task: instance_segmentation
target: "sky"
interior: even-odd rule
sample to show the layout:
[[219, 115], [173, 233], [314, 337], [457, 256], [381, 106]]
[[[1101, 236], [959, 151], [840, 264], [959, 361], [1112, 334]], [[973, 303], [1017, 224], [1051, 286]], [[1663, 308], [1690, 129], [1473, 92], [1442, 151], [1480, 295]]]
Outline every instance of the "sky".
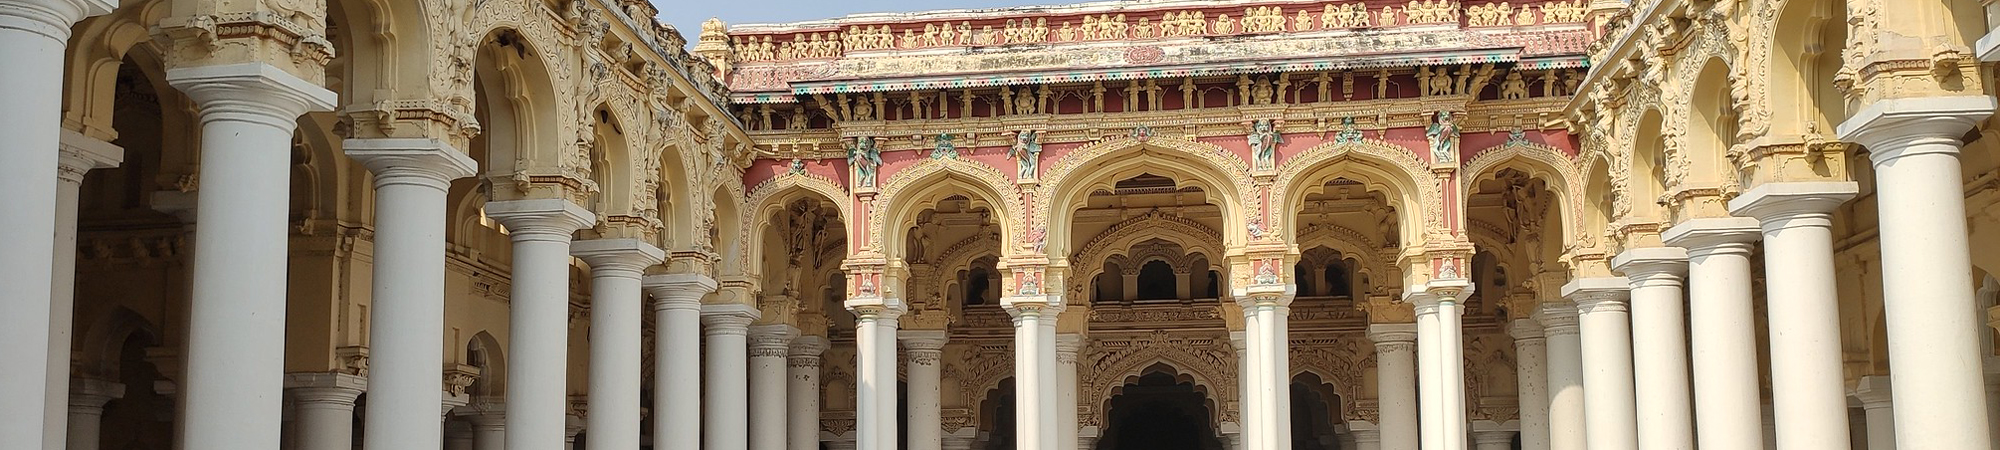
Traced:
[[833, 18], [860, 13], [924, 11], [942, 9], [981, 8], [1078, 3], [1084, 0], [651, 0], [661, 12], [661, 20], [676, 27], [692, 44], [699, 36], [701, 23], [711, 17], [717, 17], [729, 24], [764, 23], [781, 23]]

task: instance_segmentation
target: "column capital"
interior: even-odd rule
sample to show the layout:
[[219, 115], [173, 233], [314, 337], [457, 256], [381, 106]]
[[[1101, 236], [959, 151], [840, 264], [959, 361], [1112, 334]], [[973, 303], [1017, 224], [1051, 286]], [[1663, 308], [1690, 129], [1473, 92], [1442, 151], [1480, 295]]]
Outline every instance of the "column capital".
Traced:
[[898, 330], [897, 335], [898, 339], [904, 348], [911, 351], [940, 350], [948, 343], [948, 334], [942, 330]]
[[[1836, 128], [1840, 139], [1868, 147], [1873, 164], [1880, 166], [1901, 157], [1924, 153], [1945, 152], [1956, 154], [1959, 150], [1959, 140], [1979, 122], [1991, 115], [1996, 107], [1995, 98], [1984, 95], [1970, 96], [1911, 98], [1881, 100], [1866, 106]], [[1936, 143], [1949, 145], [1919, 146], [1926, 143]]]
[[792, 339], [789, 345], [789, 356], [793, 358], [800, 358], [809, 357], [816, 358], [820, 356], [830, 347], [830, 343], [827, 338], [821, 336], [811, 335], [803, 335]]
[[701, 299], [717, 290], [719, 283], [711, 277], [695, 274], [663, 274], [645, 276], [642, 280], [642, 289], [655, 298], [654, 306], [655, 310], [701, 310]]
[[701, 320], [704, 326], [704, 335], [748, 335], [749, 327], [759, 316], [759, 311], [746, 305], [728, 304], [701, 305]]
[[1651, 286], [1681, 286], [1688, 269], [1688, 253], [1686, 249], [1675, 247], [1648, 247], [1629, 249], [1613, 258], [1611, 262], [1613, 269], [1625, 274], [1632, 288]]
[[662, 263], [665, 259], [665, 252], [657, 247], [638, 239], [621, 238], [617, 239], [596, 239], [576, 241], [571, 244], [571, 254], [582, 260], [591, 267], [592, 277], [613, 276], [637, 279], [641, 277], [646, 268]]
[[121, 164], [124, 152], [121, 147], [105, 141], [91, 137], [79, 132], [65, 128], [61, 130], [59, 140], [59, 159], [58, 176], [63, 181], [73, 183], [81, 183], [85, 173], [91, 170], [113, 168]]
[[126, 391], [126, 386], [120, 383], [104, 380], [82, 377], [73, 377], [71, 381], [68, 404], [72, 408], [102, 408], [111, 400], [122, 398]]
[[513, 241], [534, 240], [557, 240], [568, 242], [573, 233], [596, 222], [595, 214], [582, 207], [563, 199], [531, 199], [489, 202], [485, 204], [486, 215], [506, 226]]
[[1062, 308], [1059, 301], [1051, 300], [1049, 296], [1038, 295], [1034, 296], [1016, 296], [1003, 298], [1001, 304], [1002, 308], [1018, 321], [1025, 316], [1045, 317], [1053, 319], [1062, 312]]
[[749, 327], [747, 331], [749, 338], [748, 347], [751, 357], [762, 357], [785, 358], [790, 356], [791, 348], [790, 343], [798, 333], [797, 329], [789, 325], [779, 324], [770, 325], [754, 325]]
[[1629, 298], [1631, 282], [1625, 277], [1594, 277], [1576, 279], [1562, 287], [1563, 297], [1576, 304], [1579, 314], [1588, 314], [1600, 312], [1629, 312]]
[[1470, 432], [1473, 443], [1482, 448], [1491, 445], [1502, 445], [1511, 443], [1516, 432], [1512, 430], [1484, 430]]
[[1369, 340], [1379, 347], [1387, 345], [1400, 344], [1413, 344], [1418, 338], [1418, 332], [1415, 324], [1405, 323], [1395, 324], [1370, 324], [1366, 330], [1366, 334]]
[[907, 311], [906, 306], [900, 298], [890, 297], [871, 297], [869, 298], [858, 298], [846, 300], [842, 305], [855, 315], [857, 319], [866, 318], [876, 320], [897, 320]]
[[66, 41], [70, 36], [70, 28], [78, 22], [86, 18], [110, 13], [119, 5], [116, 0], [0, 0], [0, 27], [13, 28], [34, 32], [59, 41]]
[[1662, 234], [1662, 240], [1669, 245], [1685, 248], [1691, 258], [1722, 254], [1749, 255], [1752, 243], [1761, 238], [1762, 228], [1756, 219], [1743, 217], [1691, 219], [1670, 228]]
[[1536, 315], [1544, 330], [1545, 336], [1551, 337], [1562, 336], [1574, 336], [1580, 332], [1577, 306], [1573, 303], [1565, 301], [1544, 303]]
[[1858, 184], [1850, 181], [1827, 181], [1823, 182], [1783, 182], [1762, 184], [1730, 201], [1728, 206], [1733, 215], [1757, 218], [1765, 230], [1776, 230], [1800, 226], [1831, 227], [1831, 215], [1834, 210], [1858, 194]]
[[1086, 344], [1086, 340], [1083, 334], [1079, 333], [1061, 333], [1056, 335], [1055, 348], [1059, 356], [1066, 353], [1073, 356], [1077, 353], [1081, 351]]
[[1861, 377], [1857, 382], [1855, 387], [1850, 391], [1850, 395], [1860, 402], [1865, 409], [1889, 408], [1892, 404], [1891, 386], [1889, 376], [1872, 375]]
[[266, 63], [252, 62], [248, 63], [172, 68], [165, 74], [169, 84], [183, 92], [201, 108], [200, 118], [203, 123], [218, 121], [234, 121], [254, 123], [287, 130], [294, 129], [300, 116], [308, 112], [333, 110], [337, 97], [334, 92]]
[[342, 373], [293, 373], [285, 375], [284, 387], [298, 403], [325, 403], [352, 406], [359, 395], [366, 391], [367, 381], [364, 377]]
[[342, 144], [343, 153], [363, 164], [375, 176], [374, 185], [378, 188], [391, 185], [406, 184], [446, 189], [450, 181], [474, 175], [477, 171], [477, 162], [445, 141], [438, 139], [412, 138], [371, 138], [367, 139], [345, 139]]
[[481, 398], [467, 405], [453, 409], [453, 415], [464, 418], [476, 429], [496, 430], [505, 426], [506, 405], [503, 400], [496, 398]]
[[1507, 331], [1509, 335], [1517, 341], [1540, 341], [1545, 339], [1545, 330], [1542, 324], [1536, 320], [1527, 318], [1510, 320]]

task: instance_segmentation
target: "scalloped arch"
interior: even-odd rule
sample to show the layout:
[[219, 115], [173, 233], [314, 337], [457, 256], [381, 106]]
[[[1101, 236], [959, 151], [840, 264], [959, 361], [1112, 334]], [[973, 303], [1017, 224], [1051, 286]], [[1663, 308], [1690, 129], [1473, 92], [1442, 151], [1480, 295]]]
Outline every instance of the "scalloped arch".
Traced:
[[[879, 201], [888, 205], [878, 213], [869, 215], [868, 229], [881, 237], [878, 248], [884, 255], [893, 258], [902, 257], [902, 239], [892, 238], [901, 234], [889, 228], [889, 224], [902, 224], [915, 217], [923, 201], [906, 198], [913, 196], [922, 197], [950, 189], [960, 189], [970, 196], [984, 201], [996, 208], [992, 215], [1002, 231], [1002, 242], [1010, 242], [1016, 236], [1022, 236], [1015, 213], [1024, 210], [1020, 196], [1008, 178], [998, 170], [980, 163], [958, 159], [927, 159], [911, 167], [896, 172], [882, 187]], [[1007, 256], [1009, 250], [1003, 244], [1002, 253]]]
[[[1221, 261], [1224, 254], [1220, 233], [1197, 222], [1176, 216], [1170, 216], [1156, 211], [1117, 223], [1095, 236], [1070, 258], [1073, 264], [1073, 273], [1081, 275], [1070, 279], [1075, 280], [1089, 280], [1101, 272], [1104, 260], [1113, 255], [1123, 255], [1133, 244], [1156, 238], [1163, 238], [1178, 243], [1187, 254], [1200, 253], [1206, 255], [1212, 263]], [[1081, 290], [1086, 283], [1071, 283], [1070, 290], [1072, 295], [1082, 295]]]
[[[1157, 334], [1147, 342], [1136, 343], [1123, 352], [1103, 353], [1091, 355], [1095, 361], [1087, 378], [1088, 383], [1080, 386], [1079, 398], [1108, 401], [1116, 389], [1122, 386], [1126, 378], [1143, 375], [1142, 371], [1156, 364], [1166, 364], [1194, 379], [1196, 386], [1206, 388], [1208, 397], [1215, 403], [1216, 410], [1211, 411], [1211, 421], [1224, 416], [1222, 409], [1237, 401], [1236, 377], [1232, 372], [1237, 360], [1233, 355], [1200, 355], [1185, 348], [1192, 341], [1185, 339], [1163, 338]], [[1106, 408], [1093, 406], [1089, 409], [1096, 423], [1105, 423]]]

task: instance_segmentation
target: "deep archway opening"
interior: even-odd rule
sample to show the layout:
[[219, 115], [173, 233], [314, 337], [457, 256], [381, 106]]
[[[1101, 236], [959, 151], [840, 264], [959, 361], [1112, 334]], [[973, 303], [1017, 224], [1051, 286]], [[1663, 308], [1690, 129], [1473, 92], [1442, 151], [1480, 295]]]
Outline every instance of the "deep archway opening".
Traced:
[[1211, 424], [1209, 401], [1196, 387], [1192, 381], [1178, 377], [1170, 370], [1157, 370], [1149, 368], [1144, 374], [1124, 386], [1108, 402], [1107, 426], [1096, 450], [1220, 450], [1224, 448]]
[[1345, 450], [1338, 441], [1338, 434], [1341, 430], [1337, 425], [1344, 420], [1344, 414], [1341, 410], [1342, 400], [1331, 384], [1324, 381], [1313, 373], [1303, 373], [1293, 378], [1290, 385], [1292, 437], [1292, 448], [1296, 450]]
[[977, 436], [984, 441], [976, 447], [985, 450], [1011, 450], [1015, 448], [1016, 405], [1013, 378], [1009, 377], [1003, 380], [990, 391], [981, 405], [981, 431]]

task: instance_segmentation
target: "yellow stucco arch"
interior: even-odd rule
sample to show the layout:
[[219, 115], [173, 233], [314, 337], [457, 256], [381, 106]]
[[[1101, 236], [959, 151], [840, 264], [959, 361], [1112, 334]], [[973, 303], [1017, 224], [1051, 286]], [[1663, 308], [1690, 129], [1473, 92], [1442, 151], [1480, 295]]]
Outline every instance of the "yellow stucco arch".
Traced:
[[1429, 173], [1427, 165], [1408, 149], [1380, 141], [1364, 140], [1352, 143], [1325, 143], [1295, 155], [1281, 163], [1271, 197], [1273, 216], [1267, 223], [1274, 223], [1286, 241], [1296, 243], [1297, 231], [1296, 216], [1290, 213], [1303, 204], [1307, 195], [1318, 190], [1328, 179], [1345, 178], [1364, 183], [1368, 190], [1384, 192], [1398, 213], [1400, 241], [1408, 245], [1422, 243], [1425, 224], [1438, 219], [1441, 202], [1438, 187]]
[[[1243, 230], [1247, 220], [1244, 193], [1251, 190], [1247, 164], [1216, 145], [1182, 139], [1157, 137], [1142, 141], [1128, 137], [1105, 140], [1078, 148], [1050, 165], [1040, 178], [1045, 182], [1037, 191], [1033, 223], [1047, 227], [1047, 251], [1052, 259], [1068, 256], [1071, 239], [1069, 223], [1073, 208], [1099, 188], [1107, 189], [1117, 181], [1148, 173], [1172, 178], [1179, 184], [1199, 187], [1222, 209], [1223, 230]], [[1224, 247], [1237, 247], [1248, 241], [1245, 231], [1226, 231], [1221, 235]]]
[[983, 164], [957, 159], [929, 159], [897, 172], [882, 187], [878, 203], [886, 206], [870, 216], [867, 227], [879, 240], [875, 245], [884, 255], [894, 261], [904, 257], [904, 238], [900, 225], [913, 222], [921, 211], [934, 207], [939, 200], [955, 194], [986, 204], [992, 209], [992, 219], [1001, 231], [1002, 256], [1011, 256], [1021, 246], [1010, 246], [1020, 234], [1015, 214], [1023, 210], [1021, 199], [1016, 190], [1001, 172]]

